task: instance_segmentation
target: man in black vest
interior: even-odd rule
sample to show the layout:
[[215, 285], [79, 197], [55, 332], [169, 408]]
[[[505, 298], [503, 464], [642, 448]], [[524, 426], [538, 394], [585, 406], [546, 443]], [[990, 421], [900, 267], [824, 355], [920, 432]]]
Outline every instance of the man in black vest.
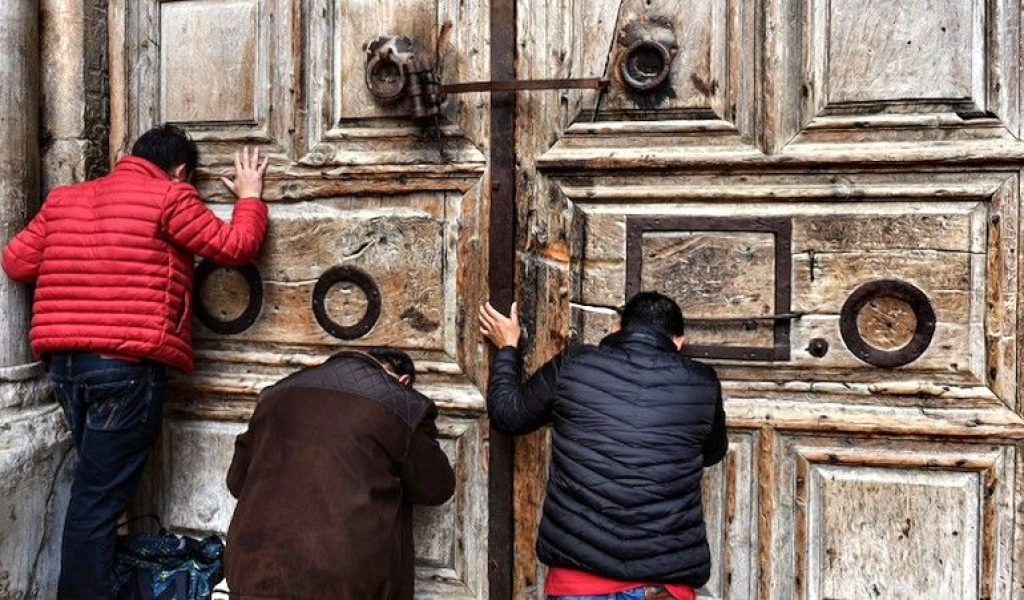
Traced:
[[599, 598], [613, 600], [669, 599], [692, 600], [710, 577], [711, 559], [703, 519], [701, 482], [704, 468], [723, 460], [728, 446], [720, 384], [713, 368], [679, 354], [684, 342], [684, 319], [677, 303], [663, 294], [648, 291], [635, 296], [624, 306], [619, 329], [596, 346], [572, 347], [548, 362], [521, 386], [517, 347], [521, 333], [515, 303], [508, 318], [488, 304], [480, 308], [480, 330], [498, 347], [490, 378], [487, 407], [494, 425], [503, 432], [522, 435], [552, 423], [552, 455], [546, 501], [537, 544], [538, 557], [550, 567], [546, 589], [549, 598]]

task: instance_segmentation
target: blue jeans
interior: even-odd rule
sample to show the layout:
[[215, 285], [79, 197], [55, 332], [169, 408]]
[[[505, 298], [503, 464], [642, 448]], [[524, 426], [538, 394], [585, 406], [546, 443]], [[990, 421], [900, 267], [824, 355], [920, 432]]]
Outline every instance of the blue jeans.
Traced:
[[644, 600], [646, 596], [644, 587], [608, 595], [590, 596], [550, 596], [548, 600]]
[[102, 358], [94, 354], [74, 353], [51, 355], [50, 374], [56, 397], [67, 419], [78, 455], [63, 535], [58, 596], [60, 600], [82, 599], [99, 600], [113, 598], [109, 580], [116, 540], [117, 523], [137, 492], [143, 470], [161, 426], [166, 374], [164, 366], [146, 362], [138, 363]]

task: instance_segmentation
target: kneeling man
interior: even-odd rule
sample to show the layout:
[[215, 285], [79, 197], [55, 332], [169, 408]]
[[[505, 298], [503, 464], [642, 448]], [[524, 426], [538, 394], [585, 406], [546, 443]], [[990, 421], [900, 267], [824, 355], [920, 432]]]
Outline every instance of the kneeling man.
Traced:
[[382, 349], [337, 354], [322, 365], [295, 373], [264, 391], [247, 431], [238, 437], [227, 481], [229, 490], [239, 501], [228, 532], [225, 569], [233, 598], [302, 598], [308, 600], [408, 600], [413, 597], [414, 557], [412, 542], [412, 504], [440, 505], [454, 494], [454, 470], [437, 442], [436, 407], [432, 401], [412, 388], [416, 374], [412, 359], [400, 350]]

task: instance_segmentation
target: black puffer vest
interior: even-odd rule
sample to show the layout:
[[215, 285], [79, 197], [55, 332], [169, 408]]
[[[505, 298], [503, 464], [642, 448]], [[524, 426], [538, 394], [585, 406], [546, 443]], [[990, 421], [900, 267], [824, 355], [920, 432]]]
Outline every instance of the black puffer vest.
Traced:
[[703, 446], [711, 431], [721, 389], [712, 368], [678, 354], [670, 338], [653, 329], [640, 328], [607, 337], [598, 347], [586, 346], [565, 353], [555, 391], [550, 478], [537, 547], [539, 558], [548, 565], [582, 570], [625, 581], [679, 583], [698, 588], [709, 580], [711, 563], [703, 518], [701, 483], [704, 465]]

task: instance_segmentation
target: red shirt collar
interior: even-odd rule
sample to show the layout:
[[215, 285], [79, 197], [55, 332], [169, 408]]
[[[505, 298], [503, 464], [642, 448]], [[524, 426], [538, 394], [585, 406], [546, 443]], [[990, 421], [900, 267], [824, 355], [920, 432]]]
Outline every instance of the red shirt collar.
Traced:
[[115, 173], [141, 175], [168, 181], [172, 178], [162, 169], [148, 160], [134, 156], [128, 156], [121, 159], [114, 168]]

